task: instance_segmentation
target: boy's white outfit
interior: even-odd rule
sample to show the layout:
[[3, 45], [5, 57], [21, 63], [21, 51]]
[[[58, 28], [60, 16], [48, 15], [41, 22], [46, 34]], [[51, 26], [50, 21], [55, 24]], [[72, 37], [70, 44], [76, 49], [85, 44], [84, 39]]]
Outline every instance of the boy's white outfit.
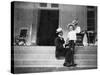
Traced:
[[73, 31], [69, 31], [67, 37], [69, 40], [76, 40], [76, 31], [74, 29]]
[[69, 49], [66, 54], [65, 58], [65, 62], [64, 65], [69, 67], [70, 66], [75, 66], [76, 64], [74, 62], [74, 53], [75, 45], [76, 35], [76, 31], [74, 30], [70, 31], [69, 30], [67, 37], [69, 40], [69, 44], [68, 42], [69, 48]]

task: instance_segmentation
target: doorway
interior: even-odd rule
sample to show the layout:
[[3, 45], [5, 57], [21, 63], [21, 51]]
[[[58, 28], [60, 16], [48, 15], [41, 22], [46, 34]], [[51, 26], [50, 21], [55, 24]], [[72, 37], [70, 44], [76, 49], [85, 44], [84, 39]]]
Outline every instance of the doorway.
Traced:
[[37, 31], [37, 45], [48, 46], [54, 46], [54, 41], [57, 36], [56, 31], [57, 27], [58, 29], [59, 21], [59, 10], [52, 10], [46, 9], [43, 9], [39, 10], [39, 19]]

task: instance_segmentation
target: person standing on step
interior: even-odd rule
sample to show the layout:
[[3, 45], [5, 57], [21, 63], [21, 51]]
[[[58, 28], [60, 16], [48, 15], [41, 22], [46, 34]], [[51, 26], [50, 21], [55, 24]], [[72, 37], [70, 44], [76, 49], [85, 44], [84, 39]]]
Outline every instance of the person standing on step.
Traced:
[[68, 67], [72, 66], [76, 66], [76, 64], [74, 62], [74, 53], [75, 49], [76, 35], [76, 31], [74, 30], [74, 26], [71, 22], [68, 26], [69, 31], [67, 36], [67, 40], [69, 48], [69, 49], [66, 54], [65, 59], [65, 61], [63, 65]]
[[62, 28], [58, 28], [56, 31], [58, 32], [56, 32], [58, 36], [57, 37], [55, 40], [56, 52], [55, 51], [56, 55], [55, 53], [57, 59], [60, 59], [61, 57], [65, 57], [66, 51], [64, 47], [64, 43], [65, 43], [63, 36], [62, 38], [63, 34]]

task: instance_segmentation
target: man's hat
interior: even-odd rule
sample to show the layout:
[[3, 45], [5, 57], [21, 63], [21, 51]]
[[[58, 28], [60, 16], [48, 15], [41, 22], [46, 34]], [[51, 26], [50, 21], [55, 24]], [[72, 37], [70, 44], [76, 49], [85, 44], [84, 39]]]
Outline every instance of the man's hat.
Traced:
[[62, 32], [62, 28], [58, 28], [56, 31], [56, 33]]

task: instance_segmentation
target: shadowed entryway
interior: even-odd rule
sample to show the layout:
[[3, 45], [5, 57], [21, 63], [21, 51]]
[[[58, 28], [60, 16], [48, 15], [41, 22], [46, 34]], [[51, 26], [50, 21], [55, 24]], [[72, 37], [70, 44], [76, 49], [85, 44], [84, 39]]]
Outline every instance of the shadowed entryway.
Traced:
[[40, 10], [39, 11], [39, 19], [37, 33], [37, 45], [42, 45], [49, 46], [47, 45], [52, 46], [54, 45], [54, 40], [57, 35], [56, 34], [56, 29], [58, 28], [59, 22], [59, 10], [52, 10], [42, 9]]

